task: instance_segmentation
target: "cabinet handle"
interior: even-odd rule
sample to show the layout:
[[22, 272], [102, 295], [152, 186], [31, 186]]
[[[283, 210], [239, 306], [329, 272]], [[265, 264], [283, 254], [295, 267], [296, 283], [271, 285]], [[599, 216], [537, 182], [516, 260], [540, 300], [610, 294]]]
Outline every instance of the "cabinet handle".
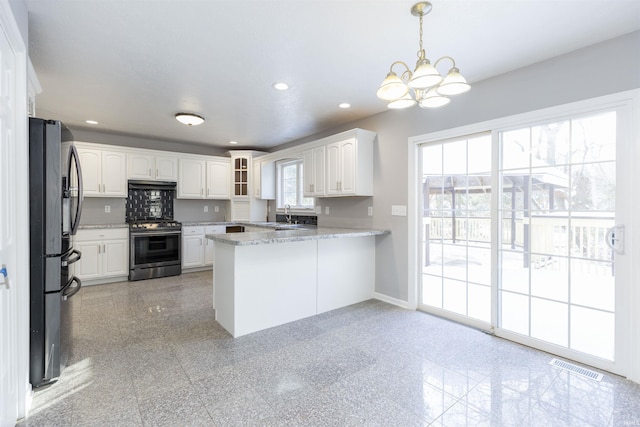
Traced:
[[102, 252], [102, 245], [99, 245], [98, 248], [98, 253], [101, 254]]
[[203, 190], [201, 187], [201, 191], [200, 194], [203, 195]]
[[105, 244], [101, 245], [103, 246], [103, 253], [106, 253], [106, 245]]
[[159, 174], [159, 170], [157, 167], [156, 169], [156, 178], [157, 178]]
[[152, 170], [150, 168], [149, 170], [149, 176], [153, 175], [152, 174]]
[[310, 192], [314, 192], [314, 184], [310, 184]]

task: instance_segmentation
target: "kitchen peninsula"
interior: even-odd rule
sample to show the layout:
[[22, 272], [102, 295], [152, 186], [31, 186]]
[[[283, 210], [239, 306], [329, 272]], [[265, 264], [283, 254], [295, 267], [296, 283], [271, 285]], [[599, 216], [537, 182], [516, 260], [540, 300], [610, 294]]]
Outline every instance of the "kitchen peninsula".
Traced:
[[375, 237], [389, 233], [385, 231], [316, 227], [228, 234], [209, 234], [205, 236], [214, 242], [213, 296], [216, 319], [232, 336], [237, 337], [373, 298], [375, 278]]

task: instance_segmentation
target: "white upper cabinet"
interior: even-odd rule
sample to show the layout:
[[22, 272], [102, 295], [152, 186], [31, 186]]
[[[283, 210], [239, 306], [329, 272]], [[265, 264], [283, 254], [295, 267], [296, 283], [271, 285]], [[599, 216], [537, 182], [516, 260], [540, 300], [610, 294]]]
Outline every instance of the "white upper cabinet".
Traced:
[[253, 161], [253, 166], [254, 170], [253, 175], [254, 197], [258, 199], [269, 200], [275, 200], [275, 189], [276, 185], [275, 180], [276, 180], [275, 171], [275, 162], [271, 161], [262, 161], [255, 159]]
[[128, 179], [154, 180], [165, 181], [177, 181], [178, 175], [178, 161], [177, 156], [162, 156], [144, 152], [139, 152], [129, 153], [127, 157], [128, 161]]
[[303, 151], [303, 193], [305, 197], [319, 197], [325, 195], [325, 145], [314, 147]]
[[184, 158], [180, 158], [178, 167], [179, 173], [177, 198], [189, 199], [230, 199], [230, 181], [231, 177], [230, 162], [229, 158], [218, 158], [203, 156], [202, 157]]
[[179, 160], [179, 174], [177, 198], [198, 199], [205, 199], [205, 191], [206, 161], [202, 160], [184, 158]]
[[206, 197], [212, 199], [230, 199], [230, 177], [231, 179], [230, 162], [228, 159], [220, 159], [218, 160], [210, 160], [206, 162]]
[[377, 133], [360, 129], [354, 129], [306, 145], [303, 151], [303, 192], [306, 197], [373, 196], [373, 146]]
[[177, 181], [178, 175], [178, 161], [177, 156], [155, 156], [155, 179], [163, 181]]
[[84, 196], [91, 197], [127, 197], [126, 165], [126, 154], [122, 152], [101, 150], [92, 148], [87, 148], [83, 144], [74, 143], [77, 146], [83, 178]]

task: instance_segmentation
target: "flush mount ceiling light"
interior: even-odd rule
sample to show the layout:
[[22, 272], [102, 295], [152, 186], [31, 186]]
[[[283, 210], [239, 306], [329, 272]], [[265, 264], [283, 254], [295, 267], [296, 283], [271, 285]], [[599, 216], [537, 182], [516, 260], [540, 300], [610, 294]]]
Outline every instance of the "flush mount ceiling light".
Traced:
[[[450, 102], [449, 96], [463, 93], [469, 90], [470, 86], [459, 72], [453, 58], [448, 56], [441, 57], [432, 65], [426, 57], [422, 39], [423, 27], [423, 16], [431, 12], [432, 6], [430, 2], [418, 2], [411, 9], [412, 15], [419, 17], [419, 49], [417, 53], [418, 59], [413, 73], [405, 62], [397, 61], [391, 64], [390, 70], [376, 93], [379, 98], [389, 102], [388, 108], [395, 109], [401, 109], [411, 107], [417, 104], [422, 108], [432, 108], [441, 106]], [[444, 79], [437, 70], [437, 65], [444, 60], [450, 60], [452, 65]], [[397, 64], [404, 66], [405, 70], [399, 77], [392, 69]]]
[[191, 126], [196, 126], [201, 124], [204, 122], [204, 118], [202, 116], [192, 113], [185, 113], [184, 112], [175, 114], [175, 118], [180, 122], [186, 125]]
[[289, 88], [288, 84], [287, 84], [283, 82], [276, 82], [278, 83], [274, 83], [272, 86], [277, 90], [283, 91], [288, 89]]

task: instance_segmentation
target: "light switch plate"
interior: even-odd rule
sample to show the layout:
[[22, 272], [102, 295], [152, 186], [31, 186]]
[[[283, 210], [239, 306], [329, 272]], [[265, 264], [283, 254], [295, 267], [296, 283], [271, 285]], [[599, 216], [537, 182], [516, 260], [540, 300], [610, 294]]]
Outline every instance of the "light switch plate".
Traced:
[[315, 210], [315, 213], [318, 215], [322, 214], [322, 208], [321, 206], [317, 206]]
[[328, 215], [330, 214], [330, 210], [329, 206], [325, 206], [325, 214]]
[[209, 208], [206, 204], [204, 207], [204, 211], [205, 213], [209, 211]]
[[406, 205], [392, 205], [392, 209], [391, 212], [392, 216], [406, 216], [407, 214], [407, 209]]
[[219, 212], [219, 206], [215, 205], [217, 206], [214, 206], [214, 212], [217, 212], [215, 213]]
[[105, 205], [105, 213], [109, 213], [111, 212], [111, 208], [110, 205]]
[[368, 207], [368, 216], [373, 216], [373, 207], [369, 206], [371, 207]]

